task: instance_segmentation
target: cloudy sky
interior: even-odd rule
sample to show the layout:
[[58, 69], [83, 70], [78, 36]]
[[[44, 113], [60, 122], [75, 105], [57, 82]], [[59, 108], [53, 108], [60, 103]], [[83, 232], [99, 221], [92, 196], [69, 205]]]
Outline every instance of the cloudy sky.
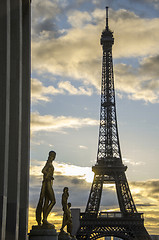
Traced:
[[[96, 161], [99, 124], [101, 72], [102, 49], [100, 45], [100, 39], [101, 33], [105, 26], [105, 6], [109, 5], [109, 25], [114, 34], [115, 42], [113, 48], [113, 55], [119, 135], [122, 153], [124, 163], [128, 166], [127, 175], [132, 193], [139, 212], [145, 212], [145, 224], [150, 234], [159, 234], [159, 150], [158, 146], [159, 132], [159, 52], [159, 0], [153, 0], [44, 0], [32, 0], [32, 89], [31, 122], [31, 160], [29, 228], [35, 221], [35, 208], [38, 201], [42, 177], [41, 170], [44, 165], [50, 150], [56, 151], [57, 155], [54, 165], [55, 173], [54, 188], [57, 202], [50, 216], [50, 221], [54, 222], [57, 228], [60, 228], [62, 212], [60, 202], [63, 187], [68, 186], [70, 190], [70, 200], [73, 207], [79, 207], [84, 211], [87, 201], [93, 176], [91, 167]], [[101, 209], [106, 210], [119, 209], [114, 186], [106, 186], [103, 191]]]

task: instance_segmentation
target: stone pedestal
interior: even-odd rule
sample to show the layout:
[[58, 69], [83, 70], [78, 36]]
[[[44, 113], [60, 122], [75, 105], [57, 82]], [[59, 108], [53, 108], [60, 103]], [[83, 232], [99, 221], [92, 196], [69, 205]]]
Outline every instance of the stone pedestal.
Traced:
[[68, 233], [65, 232], [65, 231], [61, 231], [63, 232], [60, 232], [58, 236], [58, 240], [77, 240], [76, 236], [73, 236]]
[[59, 233], [58, 240], [72, 240], [71, 236], [67, 233], [63, 231], [64, 232], [61, 232]]
[[55, 229], [51, 228], [42, 228], [44, 227], [39, 228], [38, 226], [33, 226], [32, 229], [28, 235], [29, 235], [29, 240], [58, 240], [58, 234]]

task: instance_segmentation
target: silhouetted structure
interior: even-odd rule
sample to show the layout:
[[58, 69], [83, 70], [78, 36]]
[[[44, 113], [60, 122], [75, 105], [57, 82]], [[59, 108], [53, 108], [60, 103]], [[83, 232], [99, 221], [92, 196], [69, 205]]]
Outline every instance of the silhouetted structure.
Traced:
[[[143, 213], [138, 213], [130, 191], [125, 172], [127, 168], [123, 163], [120, 148], [117, 124], [115, 100], [114, 81], [112, 55], [112, 46], [114, 43], [113, 33], [108, 26], [108, 7], [106, 7], [106, 26], [101, 36], [101, 44], [103, 48], [102, 80], [101, 89], [101, 104], [100, 121], [99, 138], [97, 158], [97, 163], [93, 166], [94, 178], [89, 197], [85, 212], [81, 214], [80, 224], [80, 228], [77, 234], [77, 239], [95, 239], [106, 236], [115, 236], [123, 239], [136, 240], [147, 240], [151, 239], [144, 226]], [[120, 210], [120, 212], [99, 212], [100, 203], [102, 192], [103, 184], [113, 183], [115, 184]]]
[[28, 201], [29, 179], [30, 137], [30, 0], [1, 0], [0, 3], [0, 240], [22, 240], [26, 239], [28, 220]]

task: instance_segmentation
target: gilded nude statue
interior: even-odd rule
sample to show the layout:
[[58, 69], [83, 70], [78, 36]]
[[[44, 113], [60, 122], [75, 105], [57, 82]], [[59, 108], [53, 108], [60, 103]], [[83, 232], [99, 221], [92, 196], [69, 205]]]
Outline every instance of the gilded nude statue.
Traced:
[[67, 224], [67, 231], [70, 235], [72, 238], [72, 227], [73, 229], [72, 221], [71, 208], [70, 210], [71, 206], [71, 204], [69, 201], [68, 205], [69, 219], [69, 220]]
[[63, 213], [64, 211], [63, 216], [63, 220], [61, 229], [61, 233], [64, 233], [64, 227], [67, 226], [67, 233], [69, 233], [72, 237], [71, 233], [72, 235], [72, 219], [70, 207], [71, 207], [71, 203], [67, 203], [68, 198], [69, 196], [68, 187], [64, 187], [62, 197], [62, 203]]
[[[52, 187], [54, 178], [53, 176], [54, 174], [54, 168], [52, 163], [54, 160], [56, 156], [56, 154], [54, 151], [50, 151], [49, 154], [48, 159], [43, 169], [42, 168], [43, 178], [42, 184], [39, 201], [36, 210], [36, 220], [39, 226], [44, 225], [55, 227], [51, 224], [47, 221], [47, 218], [49, 214], [56, 202], [54, 192]], [[43, 211], [43, 220], [41, 216]]]

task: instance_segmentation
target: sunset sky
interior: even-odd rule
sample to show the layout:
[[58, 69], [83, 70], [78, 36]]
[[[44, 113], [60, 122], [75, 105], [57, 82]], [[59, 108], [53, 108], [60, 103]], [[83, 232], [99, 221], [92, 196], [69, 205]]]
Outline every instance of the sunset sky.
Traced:
[[[115, 42], [113, 48], [113, 55], [117, 112], [119, 135], [123, 161], [129, 168], [126, 173], [134, 200], [139, 212], [144, 212], [145, 220], [145, 225], [150, 234], [159, 234], [159, 149], [158, 144], [159, 134], [159, 5], [159, 0], [32, 0], [32, 95], [31, 118], [31, 152], [29, 229], [35, 222], [35, 209], [39, 196], [42, 178], [41, 170], [47, 159], [49, 150], [55, 150], [57, 154], [54, 164], [55, 170], [54, 190], [57, 202], [50, 216], [50, 221], [54, 223], [59, 230], [62, 216], [61, 205], [61, 196], [63, 187], [68, 186], [70, 194], [69, 200], [73, 207], [79, 207], [84, 210], [87, 202], [93, 176], [91, 168], [96, 161], [99, 125], [101, 76], [102, 62], [102, 49], [100, 45], [101, 32], [105, 27], [105, 5], [109, 6], [109, 27], [114, 33]], [[107, 210], [118, 209], [116, 194], [113, 187], [105, 185], [102, 196], [101, 209]]]

